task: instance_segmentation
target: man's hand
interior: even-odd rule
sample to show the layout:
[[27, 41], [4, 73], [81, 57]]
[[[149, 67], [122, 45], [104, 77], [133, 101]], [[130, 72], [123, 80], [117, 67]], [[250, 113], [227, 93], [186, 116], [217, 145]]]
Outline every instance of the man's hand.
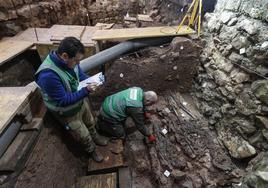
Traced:
[[97, 88], [98, 84], [96, 83], [91, 83], [87, 85], [87, 90], [90, 92], [94, 92]]

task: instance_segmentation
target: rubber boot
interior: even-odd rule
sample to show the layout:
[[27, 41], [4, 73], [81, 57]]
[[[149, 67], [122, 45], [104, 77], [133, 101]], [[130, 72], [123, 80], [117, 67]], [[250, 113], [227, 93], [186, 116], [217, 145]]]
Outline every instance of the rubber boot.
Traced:
[[104, 159], [102, 155], [96, 152], [96, 150], [94, 150], [94, 151], [90, 153], [90, 157], [96, 162], [101, 163], [103, 160]]
[[96, 133], [93, 137], [93, 140], [96, 145], [102, 146], [106, 146], [108, 143], [108, 139], [104, 137], [99, 135], [99, 134]]

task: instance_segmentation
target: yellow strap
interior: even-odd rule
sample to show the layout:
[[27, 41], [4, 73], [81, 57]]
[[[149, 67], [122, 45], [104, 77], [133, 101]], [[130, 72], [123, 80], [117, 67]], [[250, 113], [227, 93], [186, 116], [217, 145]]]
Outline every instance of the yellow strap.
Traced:
[[202, 0], [200, 0], [199, 10], [199, 14], [198, 17], [199, 15], [198, 28], [198, 38], [200, 36], [201, 30], [201, 20], [202, 6]]

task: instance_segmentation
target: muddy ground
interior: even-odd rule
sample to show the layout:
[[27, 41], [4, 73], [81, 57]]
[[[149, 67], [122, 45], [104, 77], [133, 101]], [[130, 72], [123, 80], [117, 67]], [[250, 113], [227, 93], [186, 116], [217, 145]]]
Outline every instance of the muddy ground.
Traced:
[[71, 187], [75, 182], [77, 178], [86, 174], [87, 161], [88, 162], [87, 158], [77, 145], [73, 143], [71, 139], [62, 127], [52, 118], [50, 114], [47, 114], [45, 118], [44, 127], [41, 132], [40, 137], [34, 148], [25, 168], [22, 173], [18, 177], [17, 182], [15, 187], [20, 188], [38, 188], [56, 187], [54, 188]]
[[[151, 123], [148, 125], [153, 132], [157, 137], [157, 141], [155, 145], [149, 146], [144, 145], [142, 135], [137, 132], [129, 136], [126, 143], [127, 147], [126, 155], [131, 167], [133, 178], [133, 188], [144, 187], [148, 188], [152, 187], [164, 187], [168, 188], [175, 187], [181, 188], [222, 187], [232, 187], [239, 183], [239, 179], [244, 171], [237, 168], [230, 158], [227, 152], [219, 143], [215, 134], [208, 128], [207, 123], [201, 116], [193, 118], [185, 119], [185, 114], [178, 112], [170, 102], [171, 98], [161, 97], [159, 103], [153, 108], [158, 109], [151, 118]], [[161, 132], [165, 128], [169, 132], [164, 136]], [[164, 173], [167, 169], [170, 173], [170, 177], [166, 177]]]
[[[91, 101], [95, 110], [98, 110], [104, 98], [113, 93], [132, 86], [138, 86], [147, 90], [151, 89], [156, 91], [159, 95], [159, 101], [152, 109], [153, 114], [151, 118], [151, 122], [147, 125], [153, 131], [157, 138], [156, 144], [149, 146], [144, 143], [142, 135], [138, 132], [128, 135], [124, 144], [125, 146], [124, 157], [131, 170], [132, 176], [132, 185], [137, 188], [144, 187], [148, 188], [152, 187], [164, 187], [168, 188], [173, 187], [187, 188], [216, 187], [232, 187], [239, 183], [243, 170], [238, 169], [232, 161], [225, 149], [218, 141], [214, 132], [209, 129], [207, 122], [197, 111], [193, 101], [189, 95], [184, 99], [181, 98], [180, 92], [189, 92], [195, 75], [197, 66], [199, 62], [199, 46], [195, 43], [184, 38], [176, 38], [169, 46], [149, 48], [140, 52], [124, 56], [113, 63], [106, 72], [106, 76], [107, 80], [106, 84], [93, 95], [91, 95]], [[86, 175], [87, 160], [86, 157], [77, 145], [73, 144], [64, 131], [49, 115], [48, 119], [30, 158], [24, 170], [18, 178], [16, 187], [20, 188], [53, 187], [72, 187], [78, 177]], [[184, 104], [187, 98], [187, 111], [181, 110], [184, 101]], [[161, 134], [162, 128], [166, 128], [168, 132], [166, 135]], [[171, 173], [169, 177], [164, 176], [166, 169]], [[127, 127], [133, 126], [133, 122], [128, 121]], [[186, 112], [190, 111], [193, 117]]]

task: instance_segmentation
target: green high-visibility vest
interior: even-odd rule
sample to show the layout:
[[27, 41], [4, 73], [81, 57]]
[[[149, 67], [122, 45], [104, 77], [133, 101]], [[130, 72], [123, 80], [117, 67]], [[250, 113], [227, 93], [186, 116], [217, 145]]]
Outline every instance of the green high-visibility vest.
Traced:
[[124, 121], [127, 117], [126, 112], [126, 108], [129, 107], [137, 107], [142, 108], [143, 106], [143, 91], [141, 88], [137, 87], [134, 87], [127, 89], [107, 97], [104, 102], [103, 101], [102, 107], [100, 112], [103, 117], [115, 119], [118, 121]]
[[[79, 84], [79, 70], [77, 65], [74, 69], [75, 75], [75, 77], [63, 69], [57, 66], [51, 59], [48, 54], [48, 56], [44, 61], [40, 66], [35, 74], [36, 79], [38, 75], [41, 71], [48, 69], [49, 69], [55, 72], [60, 78], [67, 92], [76, 92]], [[46, 106], [49, 110], [63, 116], [72, 116], [74, 115], [80, 110], [83, 103], [83, 100], [81, 100], [71, 105], [70, 105], [63, 107], [59, 106], [57, 102], [48, 96], [46, 92], [41, 88], [40, 87], [43, 99]]]

